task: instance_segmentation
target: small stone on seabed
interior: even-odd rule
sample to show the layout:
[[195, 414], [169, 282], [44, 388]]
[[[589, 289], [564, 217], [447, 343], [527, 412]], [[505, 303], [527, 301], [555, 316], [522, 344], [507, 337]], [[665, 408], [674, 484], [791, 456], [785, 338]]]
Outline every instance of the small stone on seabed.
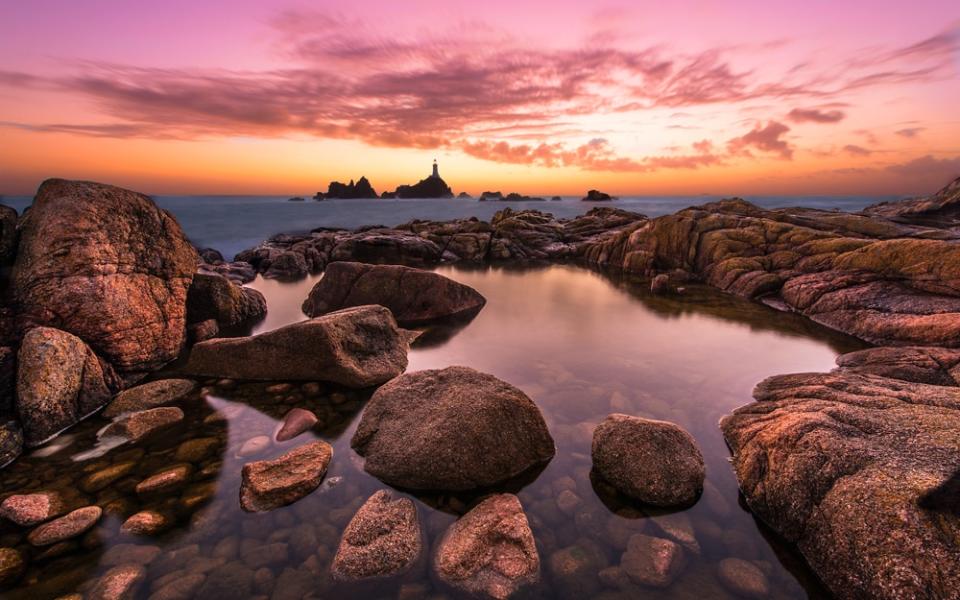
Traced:
[[733, 593], [746, 598], [764, 598], [768, 596], [770, 590], [768, 581], [766, 576], [755, 564], [748, 561], [736, 558], [728, 558], [720, 561], [717, 571], [718, 578], [726, 589]]
[[125, 461], [105, 468], [92, 473], [84, 478], [80, 483], [81, 490], [87, 493], [94, 493], [107, 487], [111, 484], [132, 471], [137, 464], [132, 461]]
[[26, 567], [26, 563], [21, 552], [13, 548], [0, 548], [0, 586], [5, 586], [16, 582], [22, 575]]
[[21, 526], [27, 527], [36, 525], [63, 514], [67, 507], [59, 493], [51, 491], [42, 491], [29, 494], [17, 494], [7, 497], [0, 506], [0, 516], [5, 518]]
[[103, 575], [95, 586], [86, 596], [86, 600], [126, 600], [134, 597], [136, 590], [146, 577], [146, 571], [144, 567], [137, 565], [123, 565], [109, 570]]
[[670, 585], [684, 568], [686, 561], [682, 547], [672, 541], [636, 533], [628, 542], [627, 551], [622, 555], [620, 566], [624, 573], [635, 583], [651, 587], [664, 588]]
[[136, 487], [136, 493], [141, 496], [166, 492], [177, 489], [186, 484], [189, 476], [192, 472], [192, 466], [188, 464], [183, 464], [170, 467], [147, 478], [140, 482]]
[[42, 546], [51, 545], [77, 536], [92, 528], [101, 517], [103, 511], [97, 506], [88, 506], [73, 511], [68, 514], [38, 527], [29, 533], [28, 540], [33, 546]]
[[118, 417], [99, 434], [99, 438], [121, 437], [134, 442], [139, 441], [151, 434], [179, 422], [184, 419], [184, 412], [178, 407], [159, 407], [125, 414]]
[[136, 535], [155, 535], [166, 529], [169, 524], [169, 520], [167, 516], [159, 512], [152, 510], [144, 510], [129, 517], [122, 525], [120, 531], [125, 534]]
[[284, 419], [275, 436], [276, 442], [282, 442], [290, 440], [311, 429], [319, 421], [314, 413], [308, 410], [299, 408], [293, 408], [285, 415]]

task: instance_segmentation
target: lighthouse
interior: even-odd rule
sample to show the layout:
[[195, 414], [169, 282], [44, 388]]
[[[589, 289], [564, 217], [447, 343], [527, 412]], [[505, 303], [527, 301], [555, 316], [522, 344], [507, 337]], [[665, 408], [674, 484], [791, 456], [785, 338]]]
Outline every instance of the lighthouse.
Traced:
[[436, 159], [434, 159], [433, 164], [432, 173], [431, 177], [436, 178], [440, 178], [438, 169], [438, 165]]

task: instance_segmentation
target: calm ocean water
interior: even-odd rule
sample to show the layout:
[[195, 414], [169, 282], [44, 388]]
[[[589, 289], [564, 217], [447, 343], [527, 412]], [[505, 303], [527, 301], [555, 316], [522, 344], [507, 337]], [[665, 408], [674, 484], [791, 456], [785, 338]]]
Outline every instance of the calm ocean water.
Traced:
[[[505, 207], [538, 209], [562, 218], [575, 217], [598, 205], [612, 206], [652, 216], [669, 214], [690, 206], [698, 205], [723, 198], [718, 196], [647, 196], [625, 197], [610, 203], [590, 203], [580, 201], [579, 197], [566, 197], [558, 201], [532, 202], [480, 202], [476, 200], [442, 199], [399, 199], [341, 200], [290, 202], [287, 196], [155, 196], [156, 203], [174, 214], [192, 241], [198, 246], [216, 248], [229, 258], [238, 252], [255, 245], [276, 233], [304, 231], [319, 227], [354, 228], [367, 225], [394, 226], [415, 219], [448, 220], [474, 216], [488, 221], [495, 212]], [[830, 196], [746, 196], [747, 200], [765, 208], [776, 208], [800, 206], [830, 210], [855, 211], [877, 202], [894, 199], [898, 197]], [[30, 196], [3, 197], [2, 202], [22, 211], [33, 201]]]

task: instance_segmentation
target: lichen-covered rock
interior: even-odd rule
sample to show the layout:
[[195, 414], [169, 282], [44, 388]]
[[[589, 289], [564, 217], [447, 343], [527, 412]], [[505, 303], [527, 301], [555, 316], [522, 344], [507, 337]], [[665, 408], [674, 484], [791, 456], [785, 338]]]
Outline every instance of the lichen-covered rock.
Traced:
[[[839, 598], [953, 597], [960, 588], [960, 521], [956, 500], [960, 453], [960, 388], [909, 381], [907, 377], [929, 378], [929, 354], [908, 347], [899, 360], [889, 351], [878, 352], [884, 374], [896, 374], [896, 379], [863, 372], [862, 356], [838, 361], [853, 367], [826, 374], [809, 373], [771, 377], [758, 385], [754, 392], [756, 402], [740, 408], [720, 423], [724, 436], [733, 453], [733, 464], [746, 502], [757, 516], [799, 548], [818, 575]], [[906, 366], [913, 358], [919, 362], [916, 368]]]
[[183, 379], [162, 379], [137, 386], [123, 391], [116, 395], [103, 412], [103, 416], [111, 419], [126, 413], [134, 412], [158, 407], [174, 402], [193, 391], [195, 385], [194, 381]]
[[329, 381], [359, 388], [380, 384], [400, 374], [407, 366], [408, 340], [388, 310], [379, 306], [363, 306], [343, 310], [251, 337], [214, 339], [194, 345], [183, 371], [191, 374], [252, 380], [284, 380]]
[[221, 327], [232, 327], [262, 319], [267, 311], [265, 296], [257, 290], [237, 285], [225, 277], [218, 274], [196, 273], [187, 294], [187, 322], [193, 324], [212, 319]]
[[527, 586], [538, 582], [540, 577], [540, 559], [528, 521], [518, 498], [511, 494], [499, 494], [485, 499], [449, 527], [436, 545], [433, 563], [433, 570], [438, 580], [458, 591], [479, 598], [505, 599]]
[[319, 485], [326, 472], [334, 451], [328, 443], [318, 440], [298, 447], [274, 459], [248, 463], [243, 467], [240, 500], [242, 509], [249, 512], [266, 511], [293, 503], [315, 490]]
[[99, 506], [89, 506], [77, 509], [63, 516], [39, 526], [30, 532], [27, 537], [29, 543], [35, 546], [48, 546], [83, 534], [97, 523], [103, 514]]
[[490, 486], [502, 482], [549, 461], [555, 453], [555, 447], [539, 409], [522, 391], [492, 376], [464, 367], [450, 367], [445, 369], [421, 371], [400, 376], [379, 388], [366, 407], [350, 445], [365, 458], [364, 468], [367, 472], [392, 485], [411, 489], [466, 490]]
[[442, 320], [471, 318], [481, 310], [486, 300], [474, 289], [433, 272], [399, 265], [374, 265], [351, 262], [333, 262], [328, 265], [321, 280], [314, 286], [303, 306], [303, 312], [309, 316], [316, 316], [344, 308], [372, 304], [384, 306], [390, 309], [400, 326], [419, 326]]
[[51, 491], [42, 491], [28, 494], [15, 494], [7, 497], [0, 505], [0, 516], [21, 526], [28, 527], [40, 524], [62, 514], [68, 510], [68, 505], [59, 492]]
[[624, 495], [647, 504], [666, 507], [693, 504], [702, 492], [705, 475], [703, 456], [690, 434], [674, 424], [620, 414], [611, 414], [594, 431], [592, 445], [593, 468], [596, 473]]
[[160, 209], [145, 195], [103, 184], [52, 179], [41, 184], [32, 205], [20, 222], [20, 240], [13, 272], [14, 291], [26, 320], [64, 330], [78, 336], [105, 358], [120, 372], [137, 372], [153, 369], [176, 357], [184, 342], [186, 294], [197, 265], [197, 254], [172, 216]]
[[358, 510], [344, 531], [331, 567], [333, 578], [338, 581], [351, 581], [393, 577], [408, 572], [420, 558], [424, 550], [423, 536], [415, 505], [410, 499], [396, 496], [388, 490], [380, 490], [372, 495]]
[[17, 397], [16, 406], [24, 432], [24, 441], [27, 446], [39, 445], [96, 411], [109, 401], [116, 383], [109, 366], [103, 365], [82, 340], [71, 334], [49, 327], [36, 327], [26, 332], [18, 356]]

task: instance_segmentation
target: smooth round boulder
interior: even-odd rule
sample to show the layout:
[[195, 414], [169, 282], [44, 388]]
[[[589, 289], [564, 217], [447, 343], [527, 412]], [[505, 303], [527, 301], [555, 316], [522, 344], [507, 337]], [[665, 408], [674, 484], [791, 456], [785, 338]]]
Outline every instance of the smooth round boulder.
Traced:
[[423, 535], [414, 503], [409, 498], [397, 497], [389, 490], [378, 490], [358, 510], [344, 531], [331, 567], [332, 577], [341, 582], [393, 577], [409, 571], [423, 552]]
[[501, 483], [549, 461], [555, 455], [555, 446], [539, 408], [522, 391], [495, 377], [466, 367], [455, 366], [440, 370], [428, 370], [402, 375], [380, 387], [368, 403], [351, 442], [352, 447], [365, 459], [364, 470], [391, 485], [407, 489], [460, 491], [488, 487]]
[[594, 431], [592, 443], [593, 468], [596, 474], [626, 496], [644, 503], [661, 507], [692, 505], [702, 493], [705, 476], [705, 468], [702, 454], [691, 435], [673, 423], [612, 413]]

